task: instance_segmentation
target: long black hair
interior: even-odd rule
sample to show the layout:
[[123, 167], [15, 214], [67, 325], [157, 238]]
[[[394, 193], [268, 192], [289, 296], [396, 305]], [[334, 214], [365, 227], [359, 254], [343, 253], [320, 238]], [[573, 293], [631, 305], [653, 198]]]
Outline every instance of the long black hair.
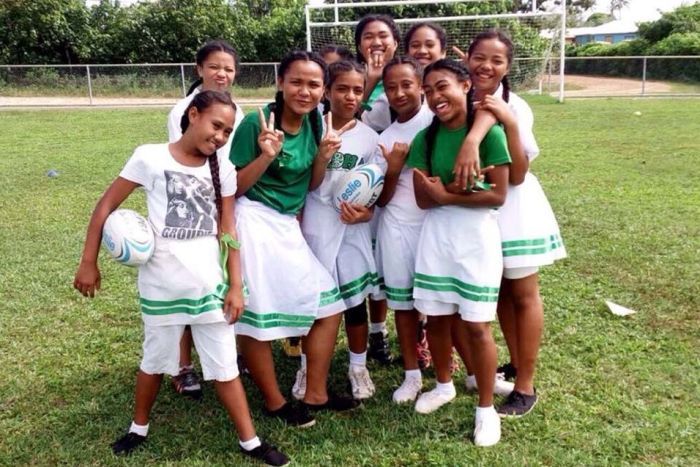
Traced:
[[[496, 29], [489, 29], [477, 35], [472, 41], [468, 49], [468, 54], [471, 55], [480, 42], [484, 40], [496, 39], [497, 40], [505, 45], [507, 49], [507, 54], [508, 66], [512, 65], [514, 56], [514, 45], [510, 37], [503, 31]], [[502, 78], [503, 92], [502, 97], [505, 102], [509, 102], [510, 86], [507, 75]]]
[[[180, 122], [180, 127], [183, 134], [185, 133], [190, 123], [188, 114], [191, 108], [196, 108], [199, 113], [203, 112], [212, 105], [217, 103], [231, 106], [235, 114], [236, 109], [229, 93], [218, 91], [208, 90], [196, 94], [185, 110]], [[220, 227], [222, 207], [221, 194], [221, 186], [219, 172], [219, 165], [216, 151], [209, 155], [208, 159], [212, 181], [215, 193], [215, 203]]]
[[362, 63], [366, 62], [364, 55], [361, 50], [360, 46], [362, 35], [366, 26], [373, 22], [382, 22], [388, 26], [398, 47], [401, 41], [400, 32], [392, 17], [384, 14], [368, 14], [361, 19], [356, 26], [354, 33], [354, 38], [356, 50], [356, 55], [358, 62]]
[[[423, 80], [425, 80], [432, 71], [444, 70], [453, 73], [459, 82], [465, 82], [470, 80], [468, 71], [462, 62], [447, 59], [441, 59], [427, 66], [424, 71]], [[432, 158], [433, 148], [438, 129], [440, 125], [440, 119], [435, 115], [426, 133], [426, 160], [428, 165], [429, 173], [433, 176]], [[474, 119], [473, 98], [473, 87], [466, 94], [466, 107], [467, 113], [466, 118], [467, 134], [471, 128]]]
[[[321, 67], [323, 74], [323, 84], [326, 85], [328, 81], [328, 70], [327, 66], [320, 55], [314, 52], [309, 52], [301, 50], [296, 50], [289, 53], [283, 58], [278, 67], [278, 80], [283, 80], [286, 73], [292, 64], [297, 61], [308, 61], [316, 63]], [[277, 91], [275, 95], [275, 101], [270, 106], [271, 110], [275, 116], [275, 128], [281, 131], [282, 116], [284, 105], [284, 97], [282, 91]], [[313, 109], [309, 115], [309, 119], [313, 132], [316, 144], [319, 146], [322, 134], [322, 126], [320, 120], [320, 115], [317, 109]]]
[[[229, 54], [233, 57], [235, 69], [238, 69], [239, 62], [238, 61], [238, 55], [232, 46], [227, 42], [223, 40], [213, 40], [208, 42], [198, 50], [195, 56], [195, 61], [198, 66], [202, 66], [211, 53], [218, 52], [224, 52]], [[203, 79], [201, 77], [194, 81], [188, 90], [186, 95], [190, 95], [198, 87], [203, 83]]]

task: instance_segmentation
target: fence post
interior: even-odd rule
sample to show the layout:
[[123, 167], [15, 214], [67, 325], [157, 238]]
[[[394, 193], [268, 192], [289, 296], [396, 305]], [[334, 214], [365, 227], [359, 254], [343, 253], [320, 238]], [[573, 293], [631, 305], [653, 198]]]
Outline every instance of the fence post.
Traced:
[[184, 68], [184, 64], [181, 63], [180, 65], [181, 77], [181, 82], [183, 97], [186, 97], [186, 88], [185, 79]]
[[274, 70], [274, 81], [273, 85], [277, 85], [278, 77], [278, 64], [276, 63], [273, 64]]
[[89, 100], [89, 105], [93, 106], [93, 93], [92, 88], [91, 77], [90, 66], [86, 65], [87, 78], [88, 82]]
[[642, 83], [641, 94], [643, 97], [645, 94], [646, 75], [647, 67], [647, 58], [645, 55], [643, 58]]

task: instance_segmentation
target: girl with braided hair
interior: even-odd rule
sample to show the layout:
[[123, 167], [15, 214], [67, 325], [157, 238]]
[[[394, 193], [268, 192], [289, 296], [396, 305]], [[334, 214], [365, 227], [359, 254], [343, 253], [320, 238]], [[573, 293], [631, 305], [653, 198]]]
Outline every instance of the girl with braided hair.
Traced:
[[[515, 387], [497, 411], [503, 417], [519, 417], [531, 411], [538, 400], [533, 380], [541, 338], [544, 318], [542, 301], [539, 293], [538, 268], [565, 257], [566, 253], [554, 213], [537, 179], [529, 170], [530, 164], [540, 152], [533, 133], [533, 114], [527, 103], [510, 90], [507, 76], [513, 60], [514, 46], [509, 37], [499, 30], [488, 30], [475, 37], [465, 58], [471, 74], [477, 108], [490, 111], [504, 127], [513, 161], [510, 173], [506, 202], [500, 210], [498, 219], [501, 235], [504, 269], [498, 304], [498, 317], [510, 354], [510, 362], [499, 368], [507, 379], [515, 379]], [[483, 138], [484, 132], [471, 132], [470, 136], [479, 141]]]
[[[352, 399], [328, 394], [327, 377], [340, 323], [345, 306], [336, 283], [312, 252], [303, 237], [297, 215], [303, 206], [308, 192], [321, 184], [328, 160], [340, 148], [341, 140], [336, 132], [328, 131], [322, 136], [321, 117], [317, 107], [323, 95], [327, 78], [326, 65], [318, 54], [304, 51], [294, 51], [285, 56], [279, 66], [275, 102], [244, 118], [233, 139], [230, 158], [238, 170], [238, 205], [236, 215], [240, 236], [246, 247], [242, 252], [243, 275], [250, 290], [250, 301], [236, 327], [241, 349], [251, 376], [262, 393], [267, 415], [281, 419], [291, 426], [306, 427], [314, 424], [313, 410], [347, 410], [357, 407], [358, 403]], [[302, 357], [305, 389], [302, 404], [288, 403], [278, 386], [270, 341], [294, 336], [305, 336], [302, 346], [306, 357]]]
[[[495, 318], [498, 293], [502, 270], [502, 261], [496, 209], [504, 203], [510, 162], [505, 135], [501, 127], [493, 126], [479, 148], [482, 167], [494, 166], [486, 175], [487, 183], [479, 182], [477, 190], [466, 191], [456, 179], [452, 169], [459, 149], [474, 120], [469, 78], [466, 68], [458, 62], [443, 58], [428, 66], [424, 71], [423, 88], [429, 106], [435, 115], [433, 122], [413, 139], [407, 164], [414, 168], [414, 189], [418, 206], [428, 211], [421, 232], [417, 250], [413, 293], [416, 309], [428, 316], [428, 338], [437, 377], [436, 388], [420, 395], [414, 408], [420, 413], [429, 413], [454, 399], [456, 393], [450, 373], [451, 330], [454, 325], [463, 325], [471, 351], [479, 392], [479, 400], [475, 419], [474, 442], [480, 446], [496, 445], [500, 438], [500, 420], [493, 406], [493, 389], [496, 372], [496, 346], [488, 323]], [[455, 324], [454, 315], [459, 315], [461, 320]]]
[[[195, 54], [196, 70], [199, 77], [190, 87], [185, 98], [181, 99], [171, 110], [168, 116], [167, 126], [169, 142], [175, 142], [182, 137], [181, 121], [184, 113], [189, 106], [193, 98], [201, 91], [210, 90], [229, 92], [234, 81], [238, 67], [238, 55], [232, 46], [224, 40], [212, 40], [203, 45]], [[195, 399], [200, 399], [202, 395], [200, 382], [192, 361], [192, 335], [190, 329], [186, 328], [181, 341], [180, 358], [180, 371], [178, 375], [172, 378], [172, 385], [175, 391], [179, 393]], [[226, 143], [217, 152], [219, 159], [228, 158], [232, 138], [230, 136]], [[236, 113], [233, 127], [234, 133], [244, 116], [243, 108], [234, 103]], [[197, 205], [188, 205], [191, 211], [195, 210]]]
[[[137, 148], [117, 178], [106, 191], [96, 206], [89, 225], [82, 258], [73, 285], [84, 296], [93, 297], [100, 286], [100, 274], [97, 264], [100, 239], [105, 220], [138, 186], [145, 189], [149, 221], [155, 233], [155, 250], [150, 260], [139, 268], [138, 285], [144, 329], [143, 355], [136, 383], [134, 417], [127, 433], [111, 445], [115, 455], [128, 455], [146, 440], [151, 412], [164, 374], [177, 375], [179, 370], [179, 343], [186, 325], [190, 325], [202, 366], [204, 379], [215, 381], [216, 392], [238, 431], [240, 448], [243, 453], [272, 465], [286, 465], [289, 461], [285, 455], [256, 436], [236, 361], [236, 340], [232, 323], [239, 319], [244, 309], [244, 296], [234, 214], [236, 183], [236, 170], [227, 159], [218, 162], [216, 151], [223, 146], [233, 130], [234, 108], [229, 95], [215, 91], [203, 91], [195, 96], [182, 117], [183, 136], [176, 143], [143, 145]], [[210, 212], [214, 213], [211, 228], [201, 229], [194, 225], [172, 224], [167, 214], [169, 204], [179, 204], [185, 191], [168, 189], [169, 180], [174, 177], [191, 180], [204, 190], [214, 192]]]

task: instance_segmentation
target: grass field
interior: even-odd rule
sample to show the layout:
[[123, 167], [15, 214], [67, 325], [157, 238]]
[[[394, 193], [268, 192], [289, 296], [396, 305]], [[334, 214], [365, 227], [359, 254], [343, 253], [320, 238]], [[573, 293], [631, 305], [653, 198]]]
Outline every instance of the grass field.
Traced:
[[[259, 433], [285, 449], [297, 465], [559, 465], [650, 464], [699, 465], [700, 369], [698, 364], [700, 285], [700, 176], [698, 128], [700, 100], [588, 100], [557, 104], [545, 98], [532, 100], [541, 155], [533, 166], [557, 214], [570, 257], [541, 274], [546, 324], [537, 384], [541, 399], [534, 412], [523, 420], [503, 422], [503, 441], [494, 448], [478, 449], [470, 442], [475, 395], [466, 394], [458, 375], [458, 399], [444, 410], [429, 416], [418, 416], [410, 406], [396, 407], [389, 400], [402, 375], [400, 368], [372, 368], [378, 394], [352, 415], [321, 414], [315, 427], [301, 431], [262, 417], [260, 399], [250, 380], [245, 380]], [[0, 287], [0, 464], [197, 465], [247, 464], [236, 452], [236, 437], [209, 384], [202, 404], [185, 401], [164, 385], [154, 411], [148, 444], [128, 461], [113, 458], [107, 445], [128, 426], [141, 342], [141, 322], [137, 307], [135, 271], [102, 258], [103, 290], [93, 301], [80, 297], [71, 287], [88, 219], [96, 200], [138, 144], [164, 141], [166, 110], [92, 110], [0, 112], [0, 180], [2, 281]], [[332, 387], [344, 390], [347, 352], [343, 341], [338, 346], [332, 372]], [[279, 356], [278, 366], [282, 387], [290, 388], [297, 363]], [[613, 317], [603, 305], [606, 298], [639, 311], [628, 318]], [[132, 208], [143, 209], [145, 199], [139, 194], [126, 202]], [[60, 172], [56, 179], [45, 176], [50, 168]]]

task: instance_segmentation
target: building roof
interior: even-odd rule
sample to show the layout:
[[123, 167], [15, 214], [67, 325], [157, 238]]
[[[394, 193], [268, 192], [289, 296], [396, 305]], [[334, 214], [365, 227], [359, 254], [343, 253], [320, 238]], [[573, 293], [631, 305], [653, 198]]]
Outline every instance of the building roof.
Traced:
[[575, 37], [589, 35], [605, 35], [618, 34], [635, 33], [638, 31], [638, 27], [634, 22], [625, 20], [616, 20], [595, 27], [567, 28], [566, 37]]

